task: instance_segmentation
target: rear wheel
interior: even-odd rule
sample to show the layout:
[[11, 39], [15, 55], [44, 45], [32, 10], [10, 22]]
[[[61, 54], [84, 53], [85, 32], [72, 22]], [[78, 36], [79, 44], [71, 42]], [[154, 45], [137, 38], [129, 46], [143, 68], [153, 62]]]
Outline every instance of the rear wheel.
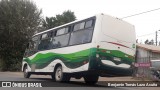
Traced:
[[24, 73], [23, 71], [24, 75], [24, 78], [28, 78], [32, 75], [28, 72], [28, 69], [26, 65], [24, 68]]
[[68, 82], [70, 80], [70, 76], [64, 73], [63, 74], [62, 66], [61, 65], [57, 66], [57, 67], [54, 72], [54, 78], [52, 78], [56, 80], [54, 81], [63, 82]]
[[87, 75], [85, 76], [84, 77], [85, 83], [88, 84], [92, 85], [97, 83], [99, 78], [99, 76], [97, 75]]

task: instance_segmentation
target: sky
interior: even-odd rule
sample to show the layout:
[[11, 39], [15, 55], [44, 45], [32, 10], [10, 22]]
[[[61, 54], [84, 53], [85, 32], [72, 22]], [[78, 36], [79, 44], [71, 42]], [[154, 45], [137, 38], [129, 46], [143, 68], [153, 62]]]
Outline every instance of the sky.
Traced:
[[[31, 0], [35, 2], [39, 9], [42, 9], [43, 16], [46, 17], [51, 17], [61, 13], [67, 10], [70, 10], [75, 13], [76, 16], [78, 20], [81, 19], [87, 18], [95, 15], [101, 13], [107, 14], [118, 18], [121, 18], [132, 15], [147, 11], [155, 9], [160, 8], [160, 0]], [[133, 17], [125, 18], [123, 20], [128, 22], [135, 26], [136, 33], [136, 37], [140, 43], [142, 43], [147, 39], [151, 40], [151, 39], [155, 40], [155, 32], [158, 31], [158, 41], [160, 41], [160, 31], [157, 30], [160, 30], [160, 9], [155, 11], [139, 15]]]

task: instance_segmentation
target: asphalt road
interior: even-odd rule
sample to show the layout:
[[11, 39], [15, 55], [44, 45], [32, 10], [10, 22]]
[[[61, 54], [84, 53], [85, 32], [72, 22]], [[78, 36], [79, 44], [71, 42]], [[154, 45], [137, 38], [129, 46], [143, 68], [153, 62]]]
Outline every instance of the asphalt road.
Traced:
[[[34, 75], [33, 75], [28, 79], [23, 78], [23, 74], [20, 72], [0, 72], [0, 81], [45, 81], [49, 82], [54, 85], [56, 86], [56, 85], [60, 87], [50, 87], [34, 88], [7, 88], [1, 87], [0, 90], [46, 90], [44, 89], [51, 90], [151, 90], [151, 89], [155, 90], [159, 90], [160, 88], [160, 87], [104, 87], [106, 86], [105, 83], [99, 82], [95, 85], [93, 86], [86, 85], [83, 80], [83, 79], [78, 80], [74, 79], [73, 80], [72, 78], [70, 83], [61, 83], [52, 81], [50, 76]], [[102, 78], [102, 77], [98, 80], [105, 81], [110, 80], [114, 81], [115, 79], [116, 78]], [[118, 79], [117, 77], [116, 80], [120, 80], [121, 81], [125, 79], [120, 77]]]

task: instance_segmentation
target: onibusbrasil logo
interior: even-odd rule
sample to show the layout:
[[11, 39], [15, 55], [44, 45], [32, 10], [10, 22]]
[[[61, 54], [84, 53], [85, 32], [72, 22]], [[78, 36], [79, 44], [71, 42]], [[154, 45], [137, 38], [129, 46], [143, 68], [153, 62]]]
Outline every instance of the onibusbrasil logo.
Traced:
[[7, 82], [2, 82], [2, 87], [42, 87], [42, 84], [41, 83], [33, 82], [11, 82], [5, 81]]

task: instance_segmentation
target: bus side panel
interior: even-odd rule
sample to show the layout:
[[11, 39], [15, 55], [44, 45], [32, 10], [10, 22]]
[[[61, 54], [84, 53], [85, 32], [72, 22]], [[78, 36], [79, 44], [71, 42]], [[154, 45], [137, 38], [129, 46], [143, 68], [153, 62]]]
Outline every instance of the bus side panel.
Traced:
[[[37, 53], [33, 55], [28, 58], [24, 59], [23, 62], [26, 62], [29, 66], [31, 69], [34, 64], [35, 69], [34, 72], [53, 72], [54, 68], [58, 63], [62, 65], [63, 69], [63, 72], [70, 73], [76, 72], [87, 71], [88, 69], [90, 55], [90, 51], [92, 48], [92, 43], [88, 43], [86, 44], [85, 44], [73, 46], [61, 48], [50, 50], [43, 51], [37, 52]], [[32, 71], [34, 70], [29, 70]]]

